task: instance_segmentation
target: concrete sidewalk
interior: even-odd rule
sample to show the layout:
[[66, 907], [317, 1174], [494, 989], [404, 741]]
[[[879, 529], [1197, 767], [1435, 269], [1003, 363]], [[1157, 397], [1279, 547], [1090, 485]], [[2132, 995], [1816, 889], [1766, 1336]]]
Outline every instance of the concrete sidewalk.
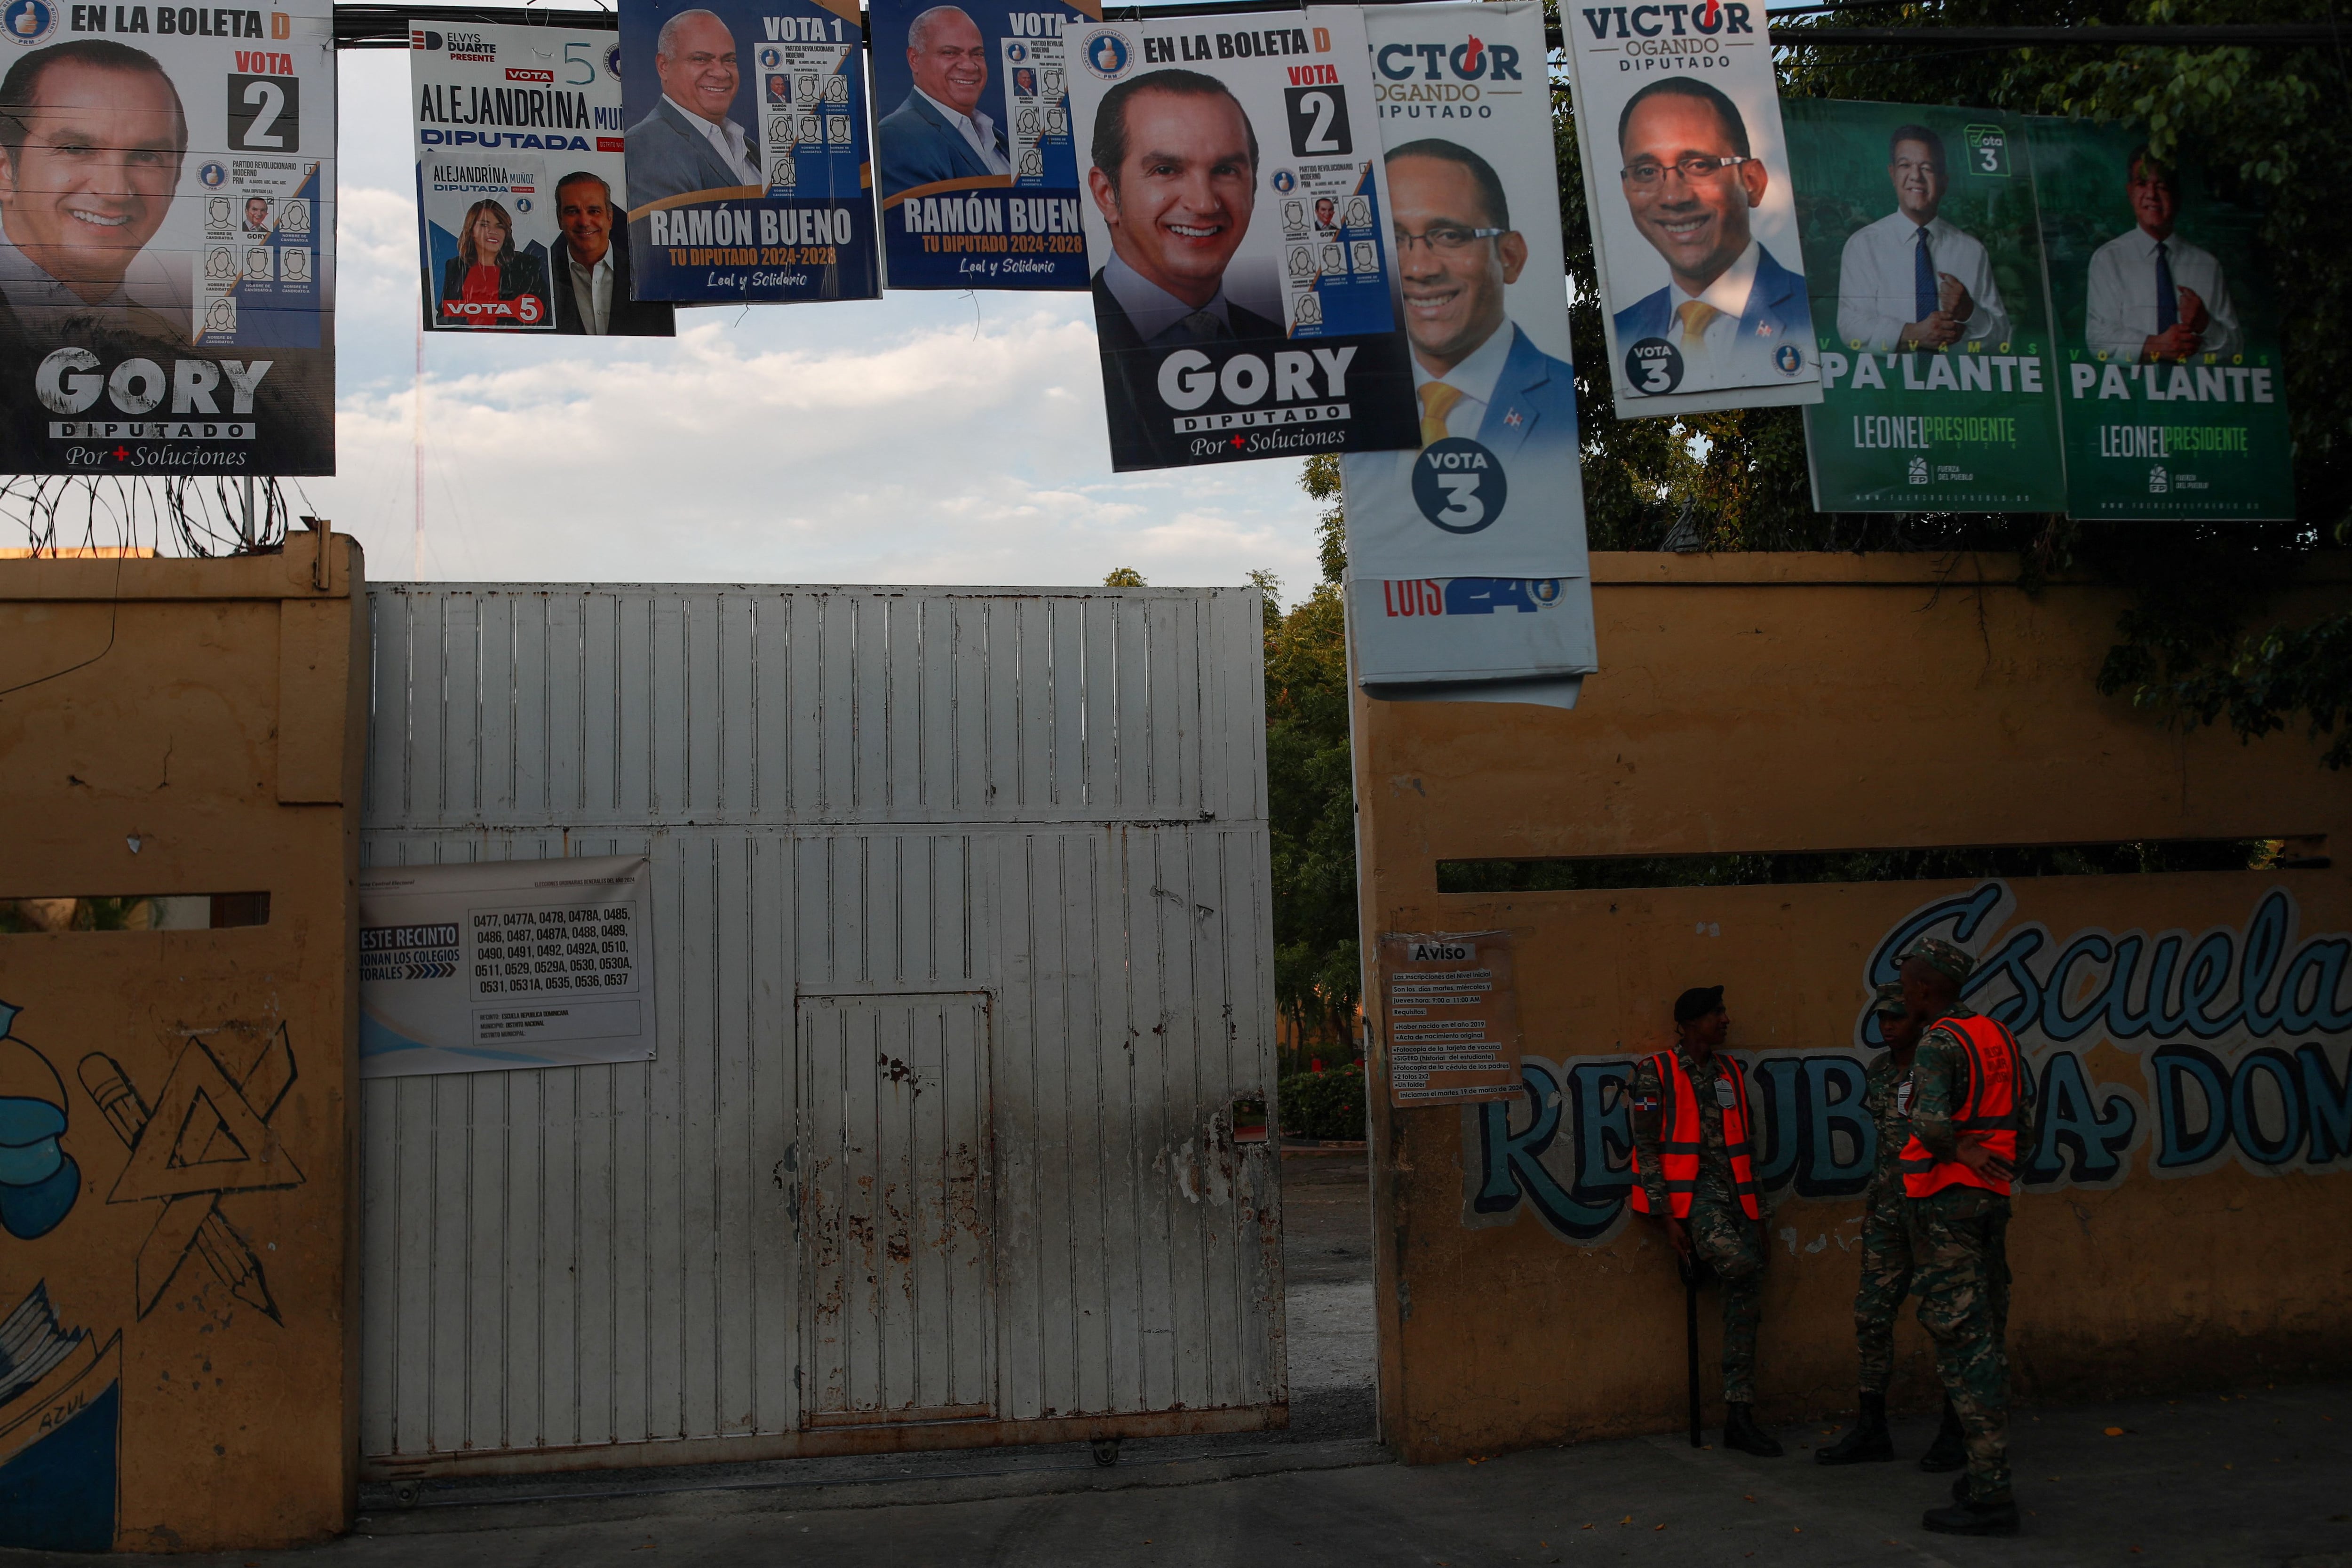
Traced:
[[[2013, 1440], [2026, 1531], [2015, 1539], [1974, 1541], [1927, 1534], [1916, 1521], [1949, 1486], [1908, 1463], [1930, 1436], [1926, 1422], [1898, 1428], [1900, 1463], [1824, 1469], [1810, 1455], [1834, 1427], [1781, 1428], [1790, 1457], [1769, 1462], [1660, 1436], [1522, 1453], [1475, 1463], [1412, 1468], [1387, 1464], [1368, 1443], [1232, 1439], [1128, 1443], [1116, 1468], [1097, 1468], [1084, 1447], [913, 1457], [815, 1473], [787, 1465], [660, 1473], [653, 1489], [625, 1478], [546, 1478], [539, 1501], [509, 1486], [370, 1513], [351, 1538], [305, 1552], [186, 1557], [191, 1568], [559, 1568], [770, 1565], [1083, 1564], [1398, 1563], [1473, 1568], [1517, 1563], [1930, 1564], [2281, 1564], [2297, 1568], [2352, 1568], [2352, 1386], [2336, 1384], [2024, 1412]], [[86, 1563], [89, 1559], [0, 1551], [4, 1568]]]

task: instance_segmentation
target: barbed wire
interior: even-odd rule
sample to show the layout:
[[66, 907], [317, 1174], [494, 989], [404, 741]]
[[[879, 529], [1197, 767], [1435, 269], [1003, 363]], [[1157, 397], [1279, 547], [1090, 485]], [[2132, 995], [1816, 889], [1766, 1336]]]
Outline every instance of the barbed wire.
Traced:
[[285, 542], [292, 510], [280, 481], [274, 478], [37, 476], [0, 476], [0, 538], [22, 531], [25, 547], [41, 555], [97, 552], [216, 557], [273, 548]]

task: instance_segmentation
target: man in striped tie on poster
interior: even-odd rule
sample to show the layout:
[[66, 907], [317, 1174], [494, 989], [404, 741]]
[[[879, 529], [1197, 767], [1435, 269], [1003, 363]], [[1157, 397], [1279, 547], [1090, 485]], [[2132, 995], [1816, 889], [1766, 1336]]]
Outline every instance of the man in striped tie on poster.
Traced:
[[1904, 124], [1890, 134], [1888, 174], [1897, 210], [1853, 232], [1843, 249], [1839, 278], [1838, 334], [1850, 349], [1864, 352], [1992, 348], [2008, 341], [2010, 323], [1985, 245], [1940, 215], [1952, 175], [1941, 135], [1922, 124]]
[[2104, 357], [2128, 363], [2178, 362], [2202, 356], [2216, 363], [2242, 350], [2245, 341], [2221, 267], [2211, 252], [2180, 237], [2175, 230], [2182, 205], [2176, 172], [2155, 162], [2144, 144], [2128, 160], [2126, 193], [2138, 226], [2094, 252], [2088, 268], [2086, 337], [2090, 347]]

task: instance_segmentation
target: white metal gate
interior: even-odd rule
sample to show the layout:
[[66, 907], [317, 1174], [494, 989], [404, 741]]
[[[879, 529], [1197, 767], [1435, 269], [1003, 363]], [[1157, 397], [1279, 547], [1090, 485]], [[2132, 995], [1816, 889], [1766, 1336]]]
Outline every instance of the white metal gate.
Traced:
[[658, 1059], [643, 1064], [377, 1080], [363, 1085], [362, 1452], [373, 1474], [629, 1463], [1262, 1426], [1285, 1402], [1276, 1172], [1262, 1144], [1234, 1144], [1231, 1103], [1271, 1090], [1274, 1026], [1258, 598], [1253, 590], [962, 590], [866, 588], [416, 586], [373, 590], [375, 666], [363, 858], [373, 864], [649, 852], [653, 858]]

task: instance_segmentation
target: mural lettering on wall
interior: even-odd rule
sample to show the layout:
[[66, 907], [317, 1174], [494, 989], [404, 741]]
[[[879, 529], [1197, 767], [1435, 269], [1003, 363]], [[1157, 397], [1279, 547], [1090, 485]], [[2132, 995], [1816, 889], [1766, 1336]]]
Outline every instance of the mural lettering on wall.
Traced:
[[[12, 1546], [69, 1551], [105, 1551], [115, 1543], [119, 1467], [121, 1332], [100, 1344], [87, 1327], [67, 1327], [51, 1301], [46, 1279], [39, 1279], [17, 1300], [0, 1299], [0, 1542]], [[0, 1000], [0, 1228], [12, 1239], [0, 1248], [33, 1243], [57, 1230], [74, 1208], [82, 1185], [79, 1166], [60, 1142], [71, 1124], [64, 1081], [39, 1049], [11, 1032], [21, 1009]], [[16, 1278], [15, 1258], [0, 1278]]]
[[[1861, 1102], [1868, 1049], [1876, 1047], [1875, 1019], [1863, 1009], [1871, 986], [1896, 977], [1896, 954], [1923, 936], [1944, 936], [1979, 956], [1963, 999], [2014, 1029], [2034, 1068], [2040, 1096], [2023, 1178], [2028, 1191], [2113, 1187], [2129, 1177], [2137, 1160], [2159, 1179], [2200, 1175], [2229, 1162], [2258, 1173], [2352, 1171], [2352, 933], [2300, 934], [2299, 907], [2284, 888], [2263, 890], [2243, 925], [2200, 931], [2080, 929], [2061, 942], [2040, 921], [2009, 924], [2018, 903], [2008, 882], [1997, 880], [1921, 905], [1885, 933], [1864, 967], [1851, 1050], [1748, 1056], [1761, 1123], [1759, 1181], [1801, 1198], [1837, 1198], [1860, 1193], [1875, 1157], [1875, 1132]], [[1530, 1054], [1522, 1058], [1523, 1095], [1510, 1102], [1464, 1108], [1465, 1225], [1511, 1224], [1524, 1206], [1558, 1237], [1581, 1245], [1603, 1241], [1625, 1220], [1632, 1136], [1622, 1093], [1633, 1060], [1583, 1056], [1559, 1062]], [[2139, 1083], [2096, 1079], [2084, 1056], [2102, 1042], [2139, 1058]]]

